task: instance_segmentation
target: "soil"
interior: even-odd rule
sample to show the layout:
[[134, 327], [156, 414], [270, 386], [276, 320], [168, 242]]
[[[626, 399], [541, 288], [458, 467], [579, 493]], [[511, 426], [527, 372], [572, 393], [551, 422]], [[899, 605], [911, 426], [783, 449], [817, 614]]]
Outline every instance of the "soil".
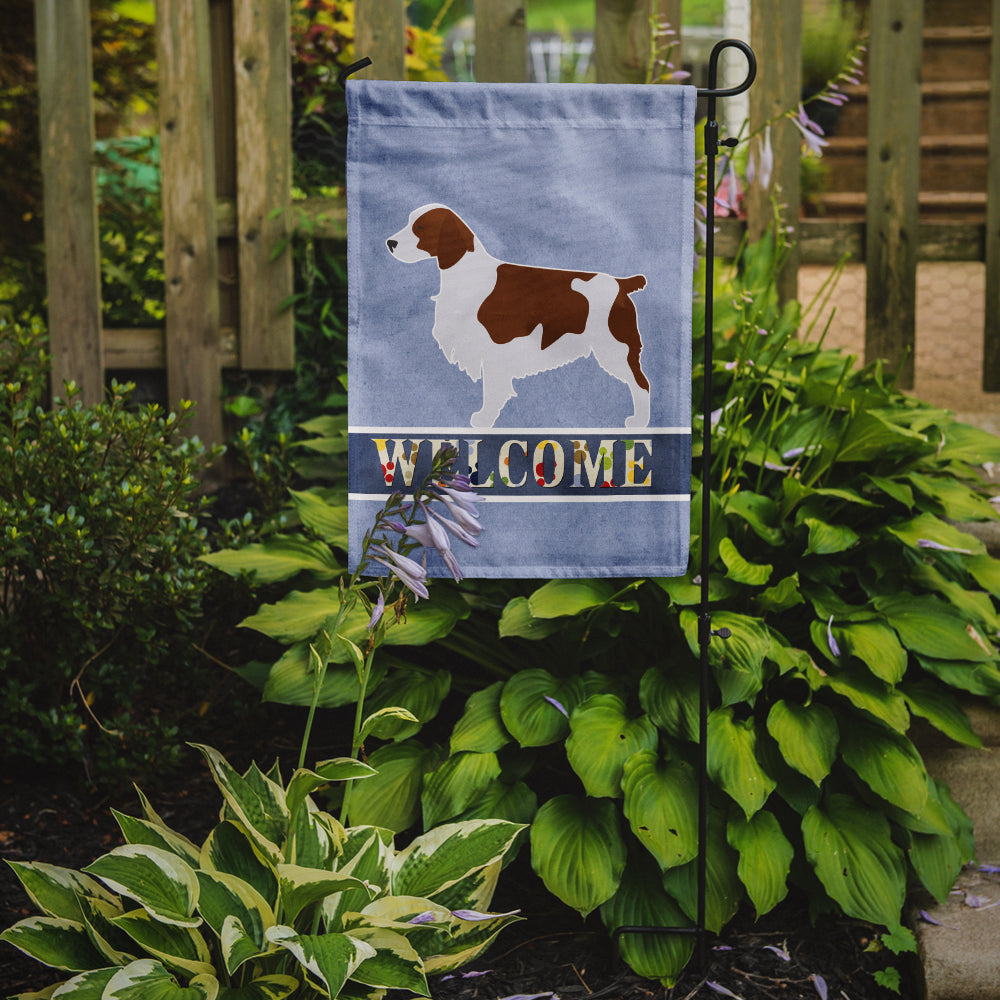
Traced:
[[[595, 914], [585, 922], [547, 893], [523, 855], [503, 873], [493, 907], [500, 911], [519, 908], [526, 919], [502, 932], [495, 944], [468, 969], [446, 978], [431, 977], [434, 1000], [491, 1000], [554, 996], [567, 1000], [686, 1000], [732, 996], [752, 1000], [830, 997], [838, 1000], [885, 1000], [893, 996], [875, 983], [874, 973], [892, 964], [904, 975], [900, 990], [903, 997], [918, 995], [910, 968], [884, 951], [866, 950], [874, 939], [873, 928], [855, 921], [825, 917], [811, 926], [803, 899], [789, 899], [757, 924], [750, 913], [740, 913], [720, 937], [706, 936], [704, 970], [694, 960], [672, 990], [635, 975], [618, 959]], [[0, 779], [0, 859], [35, 860], [78, 869], [123, 841], [110, 808], [139, 815], [135, 793], [104, 794], [59, 775], [8, 775]], [[206, 768], [192, 750], [192, 766], [148, 793], [153, 805], [168, 824], [198, 841], [213, 825], [221, 801]], [[5, 944], [0, 944], [0, 996], [40, 988], [64, 978]], [[35, 912], [9, 867], [0, 865], [0, 927], [5, 927]], [[256, 746], [293, 746], [290, 719], [279, 714], [268, 721], [268, 733], [255, 729]], [[236, 739], [219, 739], [218, 746], [238, 767], [252, 752], [251, 733]]]

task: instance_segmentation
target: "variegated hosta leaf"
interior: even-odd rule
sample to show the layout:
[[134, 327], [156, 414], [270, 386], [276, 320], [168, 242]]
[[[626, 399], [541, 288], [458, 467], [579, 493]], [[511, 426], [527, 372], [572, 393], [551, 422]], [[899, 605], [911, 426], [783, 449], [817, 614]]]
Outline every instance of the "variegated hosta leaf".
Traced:
[[778, 699], [772, 706], [767, 719], [767, 730], [779, 745], [784, 760], [792, 767], [809, 778], [818, 786], [830, 772], [835, 758], [839, 737], [839, 731], [833, 712], [826, 706], [815, 701], [806, 706]]
[[82, 923], [63, 918], [40, 916], [33, 916], [20, 921], [0, 933], [0, 940], [9, 943], [38, 961], [53, 968], [75, 972], [102, 967], [107, 963], [95, 949]]
[[878, 795], [907, 812], [918, 815], [922, 812], [928, 796], [927, 774], [920, 755], [907, 737], [856, 718], [851, 725], [850, 738], [843, 741], [841, 752], [844, 761]]
[[122, 932], [113, 922], [116, 917], [121, 916], [124, 911], [120, 902], [110, 903], [105, 900], [88, 896], [80, 898], [84, 921], [93, 944], [106, 958], [105, 964], [123, 966], [140, 957], [139, 950], [132, 939]]
[[502, 929], [512, 923], [522, 919], [516, 911], [502, 914], [480, 914], [474, 919], [465, 919], [463, 915], [470, 911], [453, 910], [454, 921], [450, 932], [423, 962], [426, 974], [439, 974], [455, 970], [474, 960], [487, 949]]
[[113, 809], [111, 810], [127, 842], [131, 844], [143, 844], [160, 848], [176, 855], [193, 867], [197, 866], [200, 852], [198, 847], [187, 838], [164, 826], [150, 821], [129, 816]]
[[905, 891], [905, 866], [901, 849], [892, 842], [889, 823], [881, 813], [865, 806], [847, 794], [831, 794], [821, 803], [810, 808], [803, 819], [802, 828], [806, 855], [827, 892], [841, 907], [848, 916], [882, 925], [892, 925], [899, 922]]
[[188, 975], [208, 974], [213, 972], [210, 953], [205, 941], [199, 932], [191, 928], [162, 923], [154, 919], [144, 910], [138, 909], [114, 918], [112, 922], [148, 953], [159, 959], [168, 967], [181, 970]]
[[317, 809], [308, 798], [303, 807], [298, 809], [293, 818], [289, 839], [285, 846], [285, 855], [288, 862], [310, 868], [329, 869], [336, 867], [336, 860], [342, 848], [344, 829], [334, 817]]
[[350, 825], [369, 825], [387, 828], [395, 832], [401, 832], [414, 824], [420, 816], [420, 795], [425, 772], [436, 766], [439, 760], [438, 753], [413, 740], [382, 746], [369, 756], [369, 763], [379, 772], [372, 778], [362, 782], [352, 788], [350, 804]]
[[499, 681], [471, 695], [466, 702], [465, 709], [462, 716], [455, 725], [451, 736], [450, 749], [452, 754], [462, 751], [495, 752], [510, 742], [511, 738], [503, 724], [500, 708], [500, 697], [503, 687], [503, 681]]
[[501, 717], [506, 730], [524, 747], [548, 745], [564, 738], [569, 730], [568, 717], [584, 696], [583, 684], [579, 677], [560, 679], [541, 668], [519, 671], [505, 683], [500, 699]]
[[588, 796], [618, 798], [622, 793], [621, 788], [623, 767], [627, 759], [639, 750], [654, 750], [658, 741], [658, 730], [646, 714], [635, 719], [628, 719], [623, 701], [615, 695], [593, 695], [574, 710], [570, 720], [571, 733], [566, 742], [566, 753], [570, 765], [581, 780]]
[[288, 975], [273, 974], [260, 977], [244, 985], [237, 987], [223, 987], [218, 996], [218, 1000], [284, 1000], [292, 995], [300, 987], [300, 980]]
[[277, 905], [278, 891], [277, 876], [273, 866], [250, 836], [243, 825], [232, 821], [224, 821], [216, 826], [202, 846], [199, 868], [206, 871], [217, 871], [234, 876], [251, 885], [273, 908]]
[[614, 894], [618, 887], [626, 863], [626, 848], [620, 829], [616, 804], [606, 799], [581, 799], [567, 794], [550, 799], [541, 806], [532, 825], [530, 834], [532, 866], [552, 893], [585, 916]]
[[375, 956], [375, 949], [365, 942], [342, 933], [332, 933], [320, 935], [298, 935], [290, 926], [276, 925], [266, 932], [269, 941], [289, 951], [311, 978], [327, 990], [330, 996], [337, 996], [347, 980], [364, 961]]
[[499, 777], [501, 770], [495, 753], [461, 752], [450, 756], [437, 769], [426, 776], [421, 797], [424, 826], [429, 828], [454, 818], [478, 799], [492, 782]]
[[276, 864], [280, 857], [279, 845], [285, 837], [289, 818], [283, 789], [258, 771], [248, 772], [248, 776], [240, 776], [217, 750], [204, 745], [194, 744], [203, 754], [208, 762], [215, 781], [228, 807], [234, 815], [246, 828], [269, 860]]
[[389, 989], [404, 989], [422, 996], [430, 996], [421, 957], [403, 935], [385, 928], [366, 926], [354, 928], [350, 933], [352, 938], [366, 942], [375, 950], [375, 955], [363, 961], [351, 975], [351, 979], [368, 986]]
[[[276, 922], [271, 906], [252, 886], [235, 877], [224, 873], [199, 871], [200, 894], [198, 908], [207, 923], [221, 940], [227, 920], [237, 920], [242, 937], [249, 938], [256, 954], [266, 950], [264, 931]], [[249, 956], [244, 954], [245, 948], [240, 944], [240, 959], [236, 964], [230, 965], [232, 948], [226, 949], [227, 971], [231, 974]], [[234, 934], [236, 929], [230, 929], [230, 939]]]
[[196, 976], [187, 987], [180, 986], [174, 976], [158, 962], [150, 959], [141, 959], [117, 971], [109, 981], [102, 996], [102, 1000], [216, 1000], [219, 994], [219, 982], [210, 974]]
[[[613, 932], [620, 927], [646, 926], [659, 927], [689, 927], [692, 923], [672, 898], [663, 889], [655, 863], [638, 855], [630, 859], [616, 893], [600, 907], [600, 914], [607, 931]], [[671, 987], [692, 956], [695, 936], [688, 934], [626, 934], [619, 937], [620, 955], [637, 974], [658, 981]]]
[[79, 897], [86, 896], [103, 899], [114, 904], [117, 900], [96, 879], [75, 870], [38, 862], [8, 861], [9, 865], [36, 907], [46, 915], [78, 921], [83, 917]]
[[342, 923], [343, 915], [350, 911], [361, 911], [370, 901], [372, 892], [385, 892], [389, 886], [392, 850], [391, 832], [372, 827], [352, 827], [347, 832], [337, 869], [341, 874], [350, 875], [360, 880], [366, 887], [345, 890], [324, 899], [322, 905], [324, 925], [327, 930], [344, 930]]
[[709, 777], [739, 804], [748, 818], [762, 807], [767, 798], [776, 786], [776, 782], [765, 772], [758, 762], [756, 754], [756, 736], [753, 717], [743, 721], [734, 720], [732, 706], [713, 710], [708, 718], [707, 762]]
[[391, 879], [391, 891], [395, 894], [412, 895], [432, 898], [467, 876], [500, 860], [510, 848], [522, 826], [501, 820], [482, 820], [446, 824], [419, 836], [394, 858]]
[[697, 782], [690, 765], [677, 760], [660, 760], [654, 751], [646, 750], [635, 754], [625, 762], [622, 784], [624, 795], [624, 813], [636, 837], [657, 861], [662, 870], [686, 863], [696, 856], [698, 851]]
[[[483, 911], [489, 910], [497, 885], [500, 873], [507, 859], [507, 855], [486, 866], [480, 868], [435, 894], [435, 901], [452, 910], [467, 908]], [[524, 831], [522, 826], [514, 841], [519, 840]]]
[[[382, 683], [378, 685], [366, 700], [366, 707], [371, 711], [389, 708], [405, 708], [417, 721], [383, 718], [379, 727], [378, 734], [381, 738], [403, 740], [416, 734], [422, 725], [435, 717], [443, 700], [450, 690], [451, 674], [447, 671], [426, 669], [409, 666], [393, 670]], [[395, 626], [387, 632], [387, 640], [396, 633], [396, 629], [407, 626]]]
[[151, 916], [164, 923], [185, 927], [197, 927], [202, 920], [195, 913], [199, 891], [198, 880], [192, 867], [172, 852], [143, 844], [126, 844], [113, 850], [86, 867], [85, 871], [98, 877], [112, 890], [138, 902]]
[[374, 895], [374, 891], [370, 889], [358, 878], [335, 871], [325, 871], [293, 865], [279, 864], [277, 869], [279, 878], [282, 908], [285, 919], [294, 921], [304, 908], [333, 894], [349, 889], [360, 889], [369, 893], [369, 899]]
[[[724, 925], [732, 918], [744, 896], [744, 890], [737, 874], [737, 856], [727, 843], [724, 818], [714, 810], [709, 813], [707, 829], [706, 870], [705, 926], [714, 933], [719, 933]], [[698, 907], [697, 872], [698, 859], [684, 865], [670, 869], [662, 874], [663, 887], [678, 903], [691, 921], [696, 920]]]
[[740, 853], [737, 872], [759, 917], [768, 912], [788, 894], [787, 879], [795, 850], [783, 833], [775, 816], [769, 811], [761, 810], [748, 820], [738, 816], [729, 821], [726, 836], [730, 845]]
[[54, 991], [51, 987], [42, 993], [20, 994], [11, 1000], [34, 998], [51, 997], [57, 1000], [101, 1000], [106, 986], [118, 971], [120, 967], [115, 966], [106, 968], [91, 970], [73, 977], [60, 985]]

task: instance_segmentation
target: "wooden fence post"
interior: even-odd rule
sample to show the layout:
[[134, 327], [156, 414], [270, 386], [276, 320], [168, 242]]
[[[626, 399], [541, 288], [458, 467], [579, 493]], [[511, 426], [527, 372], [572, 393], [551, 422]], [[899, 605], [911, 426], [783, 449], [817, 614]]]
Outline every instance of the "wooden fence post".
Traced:
[[[240, 302], [239, 321], [240, 365], [246, 369], [292, 369], [295, 365], [293, 312], [282, 305], [293, 292], [290, 220], [292, 158], [289, 122], [291, 117], [290, 8], [287, 0], [259, 0], [235, 3], [233, 11], [234, 62], [236, 90], [237, 209]], [[284, 241], [285, 247], [275, 257], [275, 248]]]
[[406, 79], [405, 58], [405, 31], [406, 25], [405, 0], [362, 0], [355, 5], [355, 54], [358, 59], [366, 56], [372, 59], [373, 65], [361, 71], [356, 75], [385, 80], [402, 80]]
[[48, 307], [49, 345], [52, 358], [51, 384], [53, 395], [63, 395], [63, 382], [74, 380], [81, 389], [80, 400], [87, 405], [99, 403], [105, 394], [101, 324], [100, 277], [94, 149], [93, 86], [89, 0], [35, 0], [41, 151], [44, 186], [44, 220]]
[[651, 0], [595, 0], [594, 60], [597, 83], [645, 83], [649, 69]]
[[164, 224], [164, 265], [166, 281], [166, 348], [168, 399], [172, 405], [185, 398], [198, 402], [191, 430], [204, 441], [217, 444], [223, 439], [220, 383], [218, 263], [208, 0], [158, 0], [156, 25], [159, 83], [162, 192]]
[[[770, 120], [797, 106], [801, 98], [801, 63], [802, 7], [800, 0], [756, 0], [751, 7], [751, 37], [759, 69], [755, 85], [749, 90], [750, 130], [754, 132]], [[780, 206], [780, 225], [793, 228], [793, 242], [777, 280], [779, 298], [784, 302], [796, 298], [798, 293], [798, 271], [800, 262], [799, 227], [801, 134], [791, 122], [778, 119], [771, 128], [774, 167], [768, 187], [763, 189], [757, 179], [747, 194], [748, 235], [752, 241], [761, 238], [775, 219], [773, 204], [775, 200]], [[729, 131], [734, 134], [739, 123], [731, 123]]]
[[526, 26], [524, 0], [475, 0], [474, 7], [475, 33], [475, 52], [474, 75], [477, 82], [524, 82], [527, 77]]
[[865, 361], [881, 358], [900, 371], [899, 387], [913, 387], [915, 362], [916, 268], [918, 247], [920, 131], [923, 0], [872, 0], [870, 13], [868, 150], [867, 154], [866, 307]]
[[1000, 0], [994, 0], [992, 7], [992, 35], [990, 59], [991, 72], [990, 87], [986, 228], [985, 250], [986, 270], [985, 316], [983, 362], [983, 390], [990, 392], [1000, 391]]

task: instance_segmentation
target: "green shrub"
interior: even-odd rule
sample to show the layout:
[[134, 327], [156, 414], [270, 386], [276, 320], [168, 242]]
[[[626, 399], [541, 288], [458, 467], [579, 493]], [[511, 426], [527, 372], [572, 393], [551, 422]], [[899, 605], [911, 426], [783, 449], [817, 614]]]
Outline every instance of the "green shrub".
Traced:
[[0, 739], [6, 758], [58, 763], [82, 759], [91, 769], [111, 771], [151, 755], [175, 753], [176, 735], [166, 716], [158, 713], [157, 697], [190, 661], [187, 638], [197, 623], [207, 573], [196, 558], [207, 549], [205, 529], [197, 522], [204, 503], [193, 498], [208, 455], [204, 446], [184, 433], [188, 404], [179, 415], [165, 414], [156, 406], [129, 408], [130, 386], [113, 384], [105, 402], [83, 407], [72, 384], [51, 409], [42, 408], [46, 359], [40, 350], [41, 326], [0, 323], [0, 453], [0, 587], [0, 670], [3, 676]]

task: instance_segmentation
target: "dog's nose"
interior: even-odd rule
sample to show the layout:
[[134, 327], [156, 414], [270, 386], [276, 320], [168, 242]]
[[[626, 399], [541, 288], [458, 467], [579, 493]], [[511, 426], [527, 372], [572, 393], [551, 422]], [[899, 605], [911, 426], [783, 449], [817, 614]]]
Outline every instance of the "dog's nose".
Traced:
[[398, 241], [393, 239], [389, 239], [386, 244], [390, 252], [394, 253], [396, 248], [398, 245]]

